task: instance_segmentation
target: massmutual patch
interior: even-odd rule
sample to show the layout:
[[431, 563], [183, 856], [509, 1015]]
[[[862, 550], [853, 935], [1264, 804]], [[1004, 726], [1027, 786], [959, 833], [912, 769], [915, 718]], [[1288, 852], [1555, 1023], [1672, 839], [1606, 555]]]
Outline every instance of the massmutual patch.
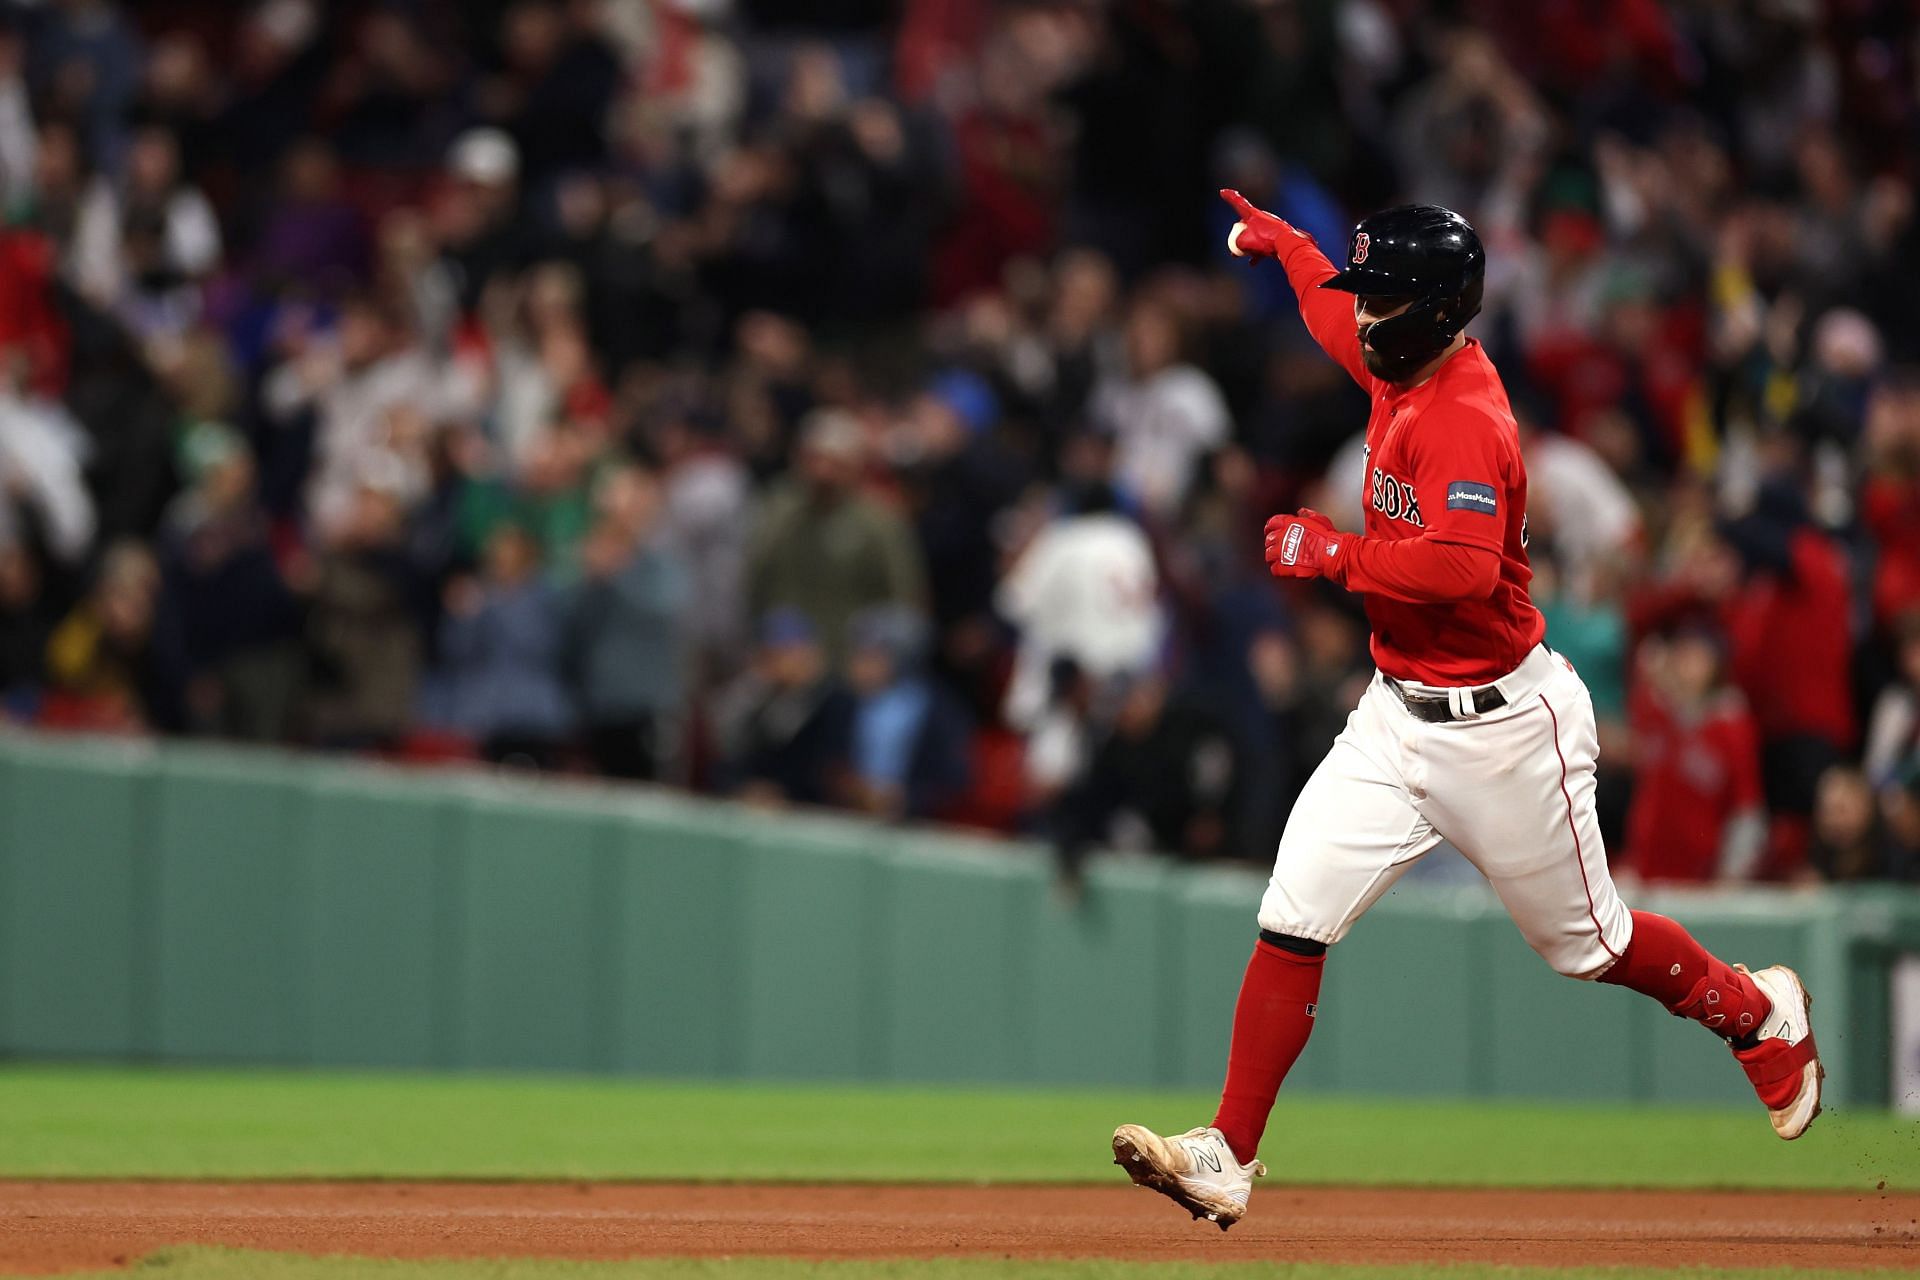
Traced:
[[1446, 508], [1450, 510], [1469, 510], [1491, 515], [1497, 514], [1497, 500], [1495, 488], [1488, 484], [1466, 481], [1454, 481], [1447, 486]]

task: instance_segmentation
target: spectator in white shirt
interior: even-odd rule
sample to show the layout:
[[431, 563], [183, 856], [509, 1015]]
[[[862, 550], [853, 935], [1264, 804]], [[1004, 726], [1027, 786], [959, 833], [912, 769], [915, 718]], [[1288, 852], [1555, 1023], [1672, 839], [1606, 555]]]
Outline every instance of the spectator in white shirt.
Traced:
[[1104, 484], [1083, 484], [1074, 510], [1046, 525], [1023, 551], [1000, 586], [995, 601], [999, 613], [1020, 631], [1020, 643], [1006, 705], [1008, 722], [1025, 731], [1036, 727], [1047, 710], [1053, 672], [1058, 661], [1067, 658], [1085, 675], [1096, 680], [1145, 672], [1157, 661], [1163, 634], [1158, 575], [1149, 541], [1138, 524], [1115, 510], [1112, 490]]
[[1178, 513], [1202, 457], [1228, 440], [1232, 428], [1225, 400], [1210, 376], [1182, 358], [1182, 334], [1177, 316], [1161, 302], [1142, 298], [1130, 312], [1125, 333], [1126, 367], [1124, 375], [1103, 380], [1095, 389], [1090, 410], [1096, 426], [1115, 436], [1115, 483], [1153, 518], [1171, 518]]
[[1598, 452], [1586, 444], [1561, 433], [1538, 430], [1526, 417], [1521, 418], [1521, 439], [1528, 476], [1528, 514], [1535, 529], [1551, 530], [1555, 553], [1564, 574], [1564, 590], [1582, 602], [1593, 599], [1595, 572], [1610, 564], [1617, 565], [1639, 539], [1642, 523], [1631, 493]]
[[351, 517], [360, 490], [375, 472], [404, 504], [419, 500], [430, 484], [426, 434], [438, 421], [443, 388], [434, 363], [415, 345], [405, 313], [368, 294], [350, 299], [343, 308], [336, 335], [296, 331], [288, 337], [289, 357], [269, 371], [261, 392], [269, 423], [286, 432], [310, 426], [313, 433], [312, 464], [307, 500], [309, 516], [324, 538]]

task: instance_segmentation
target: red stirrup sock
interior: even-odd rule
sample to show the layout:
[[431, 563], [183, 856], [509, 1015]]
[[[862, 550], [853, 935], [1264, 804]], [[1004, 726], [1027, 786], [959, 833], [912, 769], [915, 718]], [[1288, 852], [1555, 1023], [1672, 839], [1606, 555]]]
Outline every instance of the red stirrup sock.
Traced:
[[1737, 970], [1709, 953], [1675, 920], [1648, 912], [1632, 911], [1633, 933], [1625, 953], [1598, 981], [1629, 988], [1655, 999], [1676, 1016], [1691, 1019], [1731, 1041], [1754, 1032], [1771, 1009], [1771, 1002], [1748, 974]]
[[1236, 1004], [1226, 1078], [1221, 1102], [1213, 1124], [1222, 1132], [1236, 1158], [1244, 1164], [1253, 1159], [1282, 1082], [1304, 1047], [1313, 1029], [1325, 954], [1303, 955], [1290, 952], [1263, 940], [1255, 945]]

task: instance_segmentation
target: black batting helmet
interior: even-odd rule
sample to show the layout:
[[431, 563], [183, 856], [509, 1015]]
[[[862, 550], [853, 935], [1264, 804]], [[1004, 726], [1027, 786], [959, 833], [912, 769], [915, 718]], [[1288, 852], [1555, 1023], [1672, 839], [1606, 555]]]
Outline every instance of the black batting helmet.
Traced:
[[1406, 312], [1371, 324], [1361, 337], [1389, 370], [1387, 376], [1411, 372], [1441, 352], [1481, 309], [1486, 258], [1480, 239], [1464, 217], [1436, 205], [1404, 205], [1378, 212], [1359, 222], [1350, 239], [1349, 266], [1320, 286], [1361, 295], [1412, 301]]

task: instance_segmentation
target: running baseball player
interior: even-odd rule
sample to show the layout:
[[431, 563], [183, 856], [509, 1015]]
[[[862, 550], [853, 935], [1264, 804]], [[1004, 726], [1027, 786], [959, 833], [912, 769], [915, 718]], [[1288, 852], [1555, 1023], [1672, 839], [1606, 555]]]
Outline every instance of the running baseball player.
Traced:
[[1238, 216], [1228, 241], [1235, 256], [1276, 259], [1286, 271], [1312, 336], [1367, 392], [1365, 533], [1344, 533], [1311, 509], [1268, 521], [1264, 557], [1277, 578], [1327, 578], [1364, 598], [1377, 674], [1292, 809], [1258, 914], [1259, 936], [1237, 998], [1223, 1095], [1212, 1124], [1165, 1138], [1135, 1124], [1116, 1129], [1112, 1151], [1133, 1179], [1226, 1229], [1245, 1213], [1269, 1110], [1313, 1028], [1325, 954], [1413, 862], [1447, 839], [1488, 879], [1528, 942], [1560, 974], [1630, 987], [1726, 1039], [1783, 1139], [1799, 1138], [1819, 1112], [1823, 1073], [1810, 1027], [1808, 991], [1784, 965], [1753, 971], [1715, 958], [1673, 919], [1625, 907], [1612, 884], [1595, 814], [1596, 733], [1593, 706], [1577, 672], [1544, 644], [1544, 620], [1529, 599], [1525, 471], [1507, 395], [1484, 350], [1463, 331], [1481, 306], [1485, 260], [1479, 237], [1457, 213], [1431, 205], [1400, 206], [1365, 218], [1352, 233], [1345, 270], [1337, 270], [1309, 237], [1230, 190], [1221, 192]]

